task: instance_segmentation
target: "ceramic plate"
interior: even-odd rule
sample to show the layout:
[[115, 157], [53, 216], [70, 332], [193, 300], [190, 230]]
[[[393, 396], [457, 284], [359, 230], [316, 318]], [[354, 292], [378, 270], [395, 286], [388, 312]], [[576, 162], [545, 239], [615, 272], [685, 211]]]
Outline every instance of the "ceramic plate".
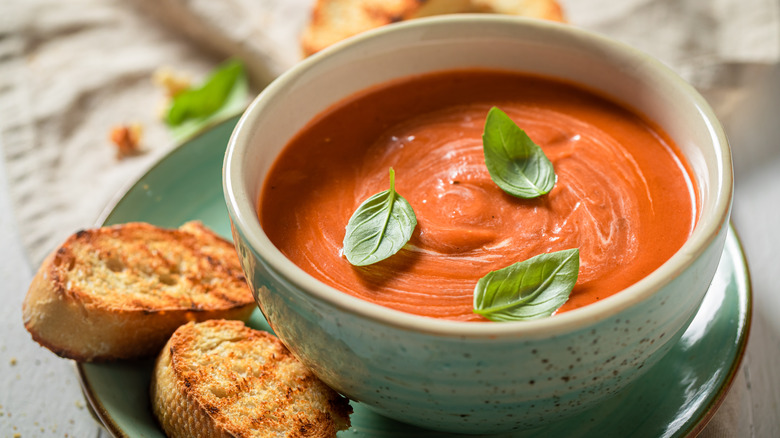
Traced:
[[[702, 429], [722, 401], [735, 376], [745, 349], [751, 315], [751, 298], [748, 274], [741, 246], [732, 229], [729, 234], [721, 263], [701, 308], [690, 327], [670, 353], [641, 379], [598, 407], [545, 428], [522, 432], [513, 436], [624, 437], [671, 437], [695, 435]], [[112, 224], [133, 221], [143, 221], [166, 227], [177, 227], [188, 220], [199, 219], [223, 236], [230, 237], [229, 221], [222, 193], [221, 172], [225, 147], [237, 119], [232, 119], [214, 127], [174, 150], [124, 193], [104, 215], [101, 223]], [[97, 417], [115, 437], [165, 437], [151, 413], [147, 392], [151, 374], [152, 360], [101, 364], [77, 364], [79, 375], [85, 395]], [[352, 428], [338, 436], [377, 437], [436, 437], [450, 436], [420, 429], [383, 418], [358, 403], [353, 403]], [[249, 324], [255, 328], [270, 330], [260, 312], [256, 311]]]

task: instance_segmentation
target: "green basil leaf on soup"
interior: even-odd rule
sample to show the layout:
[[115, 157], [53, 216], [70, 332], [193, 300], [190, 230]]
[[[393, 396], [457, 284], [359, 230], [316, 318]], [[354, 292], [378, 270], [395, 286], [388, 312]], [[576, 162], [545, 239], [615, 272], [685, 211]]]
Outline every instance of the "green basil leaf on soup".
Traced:
[[385, 259], [395, 254], [409, 241], [417, 223], [415, 214], [410, 204], [395, 191], [395, 173], [390, 167], [390, 188], [385, 191], [375, 194], [362, 203], [354, 213], [347, 224], [343, 247], [344, 254], [351, 264], [357, 266], [369, 265]]
[[505, 113], [494, 106], [488, 113], [483, 133], [483, 147], [485, 162], [492, 179], [502, 190], [514, 196], [522, 198], [534, 198], [548, 193], [555, 184], [555, 175], [553, 166], [540, 147], [534, 143], [524, 131]]
[[499, 270], [490, 272], [478, 281], [474, 293], [474, 312], [494, 321], [511, 321], [536, 319], [550, 316], [567, 301], [578, 277], [579, 267], [579, 252], [577, 248], [549, 253], [541, 254]]
[[171, 130], [172, 135], [178, 140], [184, 140], [208, 126], [241, 113], [245, 110], [248, 101], [249, 93], [248, 81], [243, 63], [237, 60], [229, 60], [216, 68], [200, 87], [186, 90], [174, 97], [168, 110], [165, 120]]

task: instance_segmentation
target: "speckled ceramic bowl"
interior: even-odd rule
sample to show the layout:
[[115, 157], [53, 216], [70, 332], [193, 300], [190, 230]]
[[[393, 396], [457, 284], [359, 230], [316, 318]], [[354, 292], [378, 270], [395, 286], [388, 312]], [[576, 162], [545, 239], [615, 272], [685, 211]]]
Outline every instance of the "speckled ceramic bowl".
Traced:
[[[237, 249], [260, 308], [282, 341], [328, 385], [392, 418], [426, 427], [454, 432], [483, 433], [538, 426], [598, 403], [637, 379], [671, 349], [690, 322], [708, 288], [723, 250], [732, 199], [731, 155], [723, 131], [708, 105], [691, 87], [657, 61], [629, 47], [570, 26], [498, 16], [446, 16], [407, 22], [372, 31], [306, 59], [267, 87], [243, 116], [230, 139], [224, 165], [224, 189]], [[577, 82], [614, 98], [662, 125], [688, 158], [700, 196], [697, 225], [687, 243], [665, 264], [631, 287], [596, 304], [541, 320], [503, 323], [471, 323], [437, 320], [406, 314], [363, 301], [324, 285], [285, 258], [266, 236], [256, 216], [257, 200], [270, 165], [289, 139], [312, 118], [338, 100], [368, 87], [412, 74], [468, 67], [483, 67], [530, 72]]]

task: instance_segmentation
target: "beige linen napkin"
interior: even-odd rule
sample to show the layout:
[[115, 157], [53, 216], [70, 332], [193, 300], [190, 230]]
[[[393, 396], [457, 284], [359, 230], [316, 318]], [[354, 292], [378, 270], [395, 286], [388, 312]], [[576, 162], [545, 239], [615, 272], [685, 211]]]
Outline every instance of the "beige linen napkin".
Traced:
[[[163, 26], [155, 25], [153, 19], [122, 1], [106, 0], [6, 0], [0, 3], [0, 93], [0, 135], [9, 185], [22, 240], [32, 262], [37, 265], [48, 252], [70, 234], [81, 228], [92, 226], [99, 213], [120, 190], [128, 185], [173, 145], [157, 114], [163, 94], [151, 81], [152, 72], [161, 66], [172, 65], [196, 75], [204, 75], [222, 56], [204, 51]], [[139, 121], [145, 128], [145, 154], [117, 161], [115, 147], [107, 140], [112, 126]]]
[[[21, 239], [34, 265], [67, 236], [80, 228], [92, 226], [104, 207], [137, 177], [176, 145], [157, 115], [163, 92], [152, 84], [153, 72], [164, 65], [191, 74], [196, 82], [227, 56], [239, 56], [248, 65], [256, 90], [299, 60], [298, 35], [305, 24], [312, 0], [97, 0], [5, 0], [0, 3], [0, 142]], [[780, 57], [779, 6], [775, 0], [561, 0], [569, 23], [625, 41], [661, 59], [702, 91], [722, 118], [728, 119], [739, 103], [747, 85]], [[711, 436], [747, 436], [751, 424], [742, 372], [728, 401], [705, 433]], [[139, 121], [144, 127], [143, 154], [118, 160], [108, 137], [112, 125]]]

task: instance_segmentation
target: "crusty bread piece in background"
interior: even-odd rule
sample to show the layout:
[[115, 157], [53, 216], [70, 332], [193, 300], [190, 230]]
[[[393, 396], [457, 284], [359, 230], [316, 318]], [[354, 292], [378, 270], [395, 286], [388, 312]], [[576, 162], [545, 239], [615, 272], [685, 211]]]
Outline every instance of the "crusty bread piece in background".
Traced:
[[301, 43], [303, 54], [308, 56], [338, 41], [367, 30], [391, 23], [416, 18], [435, 15], [470, 12], [509, 14], [556, 21], [564, 21], [562, 10], [556, 0], [316, 0], [308, 26], [304, 30]]
[[190, 437], [239, 437], [243, 438], [280, 437], [334, 437], [339, 430], [347, 429], [350, 425], [349, 416], [352, 410], [349, 401], [324, 384], [296, 359], [274, 335], [249, 328], [239, 321], [212, 320], [204, 322], [186, 324], [177, 330], [163, 349], [155, 364], [150, 391], [153, 412], [169, 438]]
[[23, 317], [25, 326], [35, 341], [61, 356], [81, 361], [125, 359], [156, 355], [177, 327], [189, 321], [217, 318], [248, 319], [255, 307], [253, 297], [246, 283], [233, 245], [199, 223], [190, 222], [175, 230], [164, 229], [145, 223], [131, 223], [82, 231], [71, 236], [44, 261], [33, 280], [23, 303]]

